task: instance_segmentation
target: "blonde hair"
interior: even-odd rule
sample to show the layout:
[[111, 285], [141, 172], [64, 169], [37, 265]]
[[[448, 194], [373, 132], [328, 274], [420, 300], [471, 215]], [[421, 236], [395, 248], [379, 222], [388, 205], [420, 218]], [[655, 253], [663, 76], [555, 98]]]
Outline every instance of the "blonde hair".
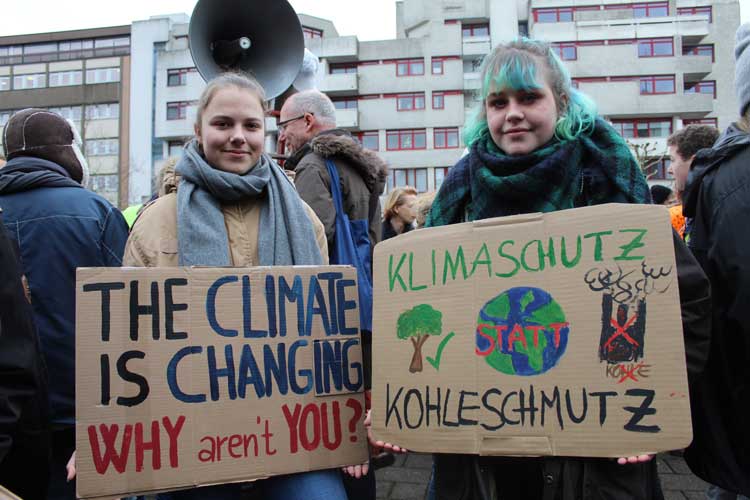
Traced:
[[740, 129], [747, 133], [750, 133], [750, 107], [747, 112], [738, 120], [737, 125]]
[[230, 87], [234, 87], [241, 90], [246, 90], [257, 96], [264, 114], [268, 108], [264, 89], [253, 77], [247, 74], [238, 72], [225, 72], [214, 78], [207, 84], [202, 93], [198, 102], [195, 127], [200, 130], [201, 126], [201, 122], [203, 114], [213, 98], [218, 91]]
[[417, 195], [418, 193], [414, 187], [409, 186], [406, 186], [393, 189], [386, 199], [383, 216], [384, 220], [390, 220], [395, 214], [395, 210], [405, 203], [405, 197], [409, 195]]
[[416, 218], [416, 222], [417, 228], [422, 228], [426, 221], [427, 216], [429, 213], [436, 195], [436, 192], [432, 191], [434, 192], [429, 192], [418, 195], [416, 202], [416, 209], [417, 213]]

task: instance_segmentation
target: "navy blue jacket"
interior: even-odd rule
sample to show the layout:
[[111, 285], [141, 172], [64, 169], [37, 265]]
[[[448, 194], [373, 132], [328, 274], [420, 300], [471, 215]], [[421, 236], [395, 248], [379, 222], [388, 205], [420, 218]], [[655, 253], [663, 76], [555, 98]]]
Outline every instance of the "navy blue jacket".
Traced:
[[52, 162], [30, 157], [18, 157], [9, 161], [0, 171], [0, 207], [3, 211], [3, 221], [10, 236], [17, 241], [22, 270], [28, 281], [34, 316], [48, 370], [52, 428], [62, 428], [75, 425], [75, 317], [76, 267], [120, 267], [128, 232], [127, 224], [118, 210], [102, 197], [83, 188], [72, 180], [64, 169]]

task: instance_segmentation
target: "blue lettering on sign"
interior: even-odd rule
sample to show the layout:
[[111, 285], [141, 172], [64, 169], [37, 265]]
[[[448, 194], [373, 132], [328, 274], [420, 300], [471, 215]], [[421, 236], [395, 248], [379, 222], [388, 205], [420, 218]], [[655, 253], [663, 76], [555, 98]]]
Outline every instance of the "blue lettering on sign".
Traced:
[[199, 346], [189, 346], [181, 349], [174, 355], [168, 364], [167, 373], [167, 377], [168, 385], [173, 396], [180, 401], [187, 403], [201, 403], [206, 401], [205, 394], [190, 395], [181, 390], [177, 381], [177, 366], [182, 359], [187, 356], [193, 354], [202, 354], [203, 348]]
[[278, 293], [279, 325], [279, 335], [282, 337], [286, 336], [287, 330], [286, 302], [296, 303], [297, 307], [297, 329], [298, 335], [303, 335], [305, 330], [304, 326], [305, 316], [302, 280], [300, 276], [294, 276], [292, 288], [290, 287], [284, 276], [279, 276], [278, 281]]
[[[354, 300], [346, 300], [346, 288], [355, 286], [356, 282], [350, 279], [344, 280], [342, 279], [336, 283], [337, 292], [338, 322], [340, 329], [340, 333], [343, 335], [355, 335], [358, 333], [358, 329], [353, 327], [350, 328], [346, 326], [346, 310], [355, 310], [357, 307], [357, 302]], [[354, 295], [356, 296], [356, 291]]]
[[[306, 394], [314, 389], [317, 394], [360, 391], [363, 385], [363, 367], [359, 357], [360, 341], [357, 327], [347, 325], [346, 313], [357, 309], [356, 280], [344, 279], [342, 272], [324, 272], [314, 276], [264, 276], [260, 286], [252, 287], [251, 275], [233, 275], [218, 277], [206, 290], [206, 318], [211, 331], [224, 338], [238, 338], [241, 320], [242, 336], [247, 339], [285, 338], [290, 330], [287, 312], [296, 318], [296, 327], [291, 325], [291, 334], [302, 337], [293, 342], [254, 343], [182, 347], [169, 361], [167, 371], [168, 388], [175, 399], [187, 403], [203, 403], [209, 401], [244, 399], [248, 397], [266, 398], [278, 394]], [[241, 300], [242, 319], [231, 325], [229, 316], [220, 322], [217, 316], [217, 299], [222, 286], [234, 283], [240, 284], [227, 289]], [[178, 381], [178, 368], [184, 359], [188, 364], [181, 373], [190, 373], [192, 393], [185, 392]], [[321, 328], [329, 339], [311, 341], [303, 339], [312, 335], [313, 328]], [[253, 290], [263, 294], [252, 304]], [[198, 376], [204, 363], [206, 376]], [[265, 306], [258, 307], [258, 299], [265, 300]], [[308, 291], [304, 289], [303, 279], [308, 280]], [[261, 325], [265, 328], [264, 319], [268, 320], [267, 329], [256, 328]], [[225, 293], [220, 300], [228, 300]]]
[[235, 337], [239, 334], [237, 330], [230, 329], [226, 329], [220, 326], [216, 318], [216, 296], [220, 287], [228, 283], [238, 282], [237, 276], [226, 276], [218, 279], [209, 287], [206, 299], [206, 312], [209, 324], [214, 331], [220, 335], [227, 337]]

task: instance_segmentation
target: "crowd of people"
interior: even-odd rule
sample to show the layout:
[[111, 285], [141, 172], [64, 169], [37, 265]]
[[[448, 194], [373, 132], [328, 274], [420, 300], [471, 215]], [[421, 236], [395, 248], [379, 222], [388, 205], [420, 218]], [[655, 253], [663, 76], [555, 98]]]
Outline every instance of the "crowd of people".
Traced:
[[[387, 176], [387, 164], [337, 125], [334, 105], [326, 95], [313, 89], [289, 96], [280, 111], [278, 131], [290, 154], [282, 169], [265, 150], [266, 101], [263, 88], [250, 76], [227, 72], [208, 82], [199, 100], [194, 137], [185, 145], [183, 157], [163, 170], [151, 201], [123, 215], [106, 200], [85, 188], [88, 169], [75, 126], [52, 112], [31, 108], [13, 114], [4, 130], [6, 162], [0, 174], [0, 484], [23, 499], [75, 499], [75, 269], [80, 267], [251, 266], [347, 264], [357, 266], [360, 282], [382, 278], [371, 274], [372, 248], [381, 241], [413, 230], [532, 212], [549, 212], [608, 203], [644, 204], [653, 202], [647, 179], [624, 139], [599, 115], [593, 102], [574, 88], [565, 67], [546, 42], [524, 39], [496, 46], [482, 64], [481, 104], [465, 127], [466, 154], [452, 167], [437, 193], [420, 194], [412, 187], [393, 188], [380, 209]], [[750, 262], [741, 256], [748, 238], [741, 226], [750, 214], [750, 24], [737, 31], [736, 60], [738, 120], [720, 135], [711, 127], [691, 125], [668, 138], [674, 184], [674, 242], [695, 439], [684, 453], [691, 470], [711, 484], [707, 499], [746, 498], [750, 491], [750, 330], [741, 310], [750, 305]], [[616, 459], [564, 457], [529, 458], [436, 454], [428, 494], [429, 499], [543, 499], [548, 500], [663, 499], [655, 461], [650, 454]], [[375, 499], [375, 481], [371, 466], [404, 449], [370, 438], [372, 463], [272, 477], [259, 481], [188, 489], [160, 495], [164, 499]], [[365, 390], [379, 374], [371, 372], [371, 304], [360, 294]], [[350, 225], [341, 225], [342, 210]]]

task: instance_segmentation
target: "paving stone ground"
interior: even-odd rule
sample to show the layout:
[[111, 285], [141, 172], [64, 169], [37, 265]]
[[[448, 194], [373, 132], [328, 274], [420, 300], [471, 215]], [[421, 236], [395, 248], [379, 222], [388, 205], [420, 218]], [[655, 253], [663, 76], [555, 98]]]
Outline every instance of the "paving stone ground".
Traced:
[[[424, 500], [430, 475], [432, 462], [430, 455], [411, 453], [407, 455], [397, 456], [394, 465], [376, 471], [377, 487], [377, 498], [385, 500]], [[684, 461], [681, 457], [668, 454], [662, 454], [657, 457], [658, 468], [665, 500], [704, 500], [707, 484], [692, 474]]]

